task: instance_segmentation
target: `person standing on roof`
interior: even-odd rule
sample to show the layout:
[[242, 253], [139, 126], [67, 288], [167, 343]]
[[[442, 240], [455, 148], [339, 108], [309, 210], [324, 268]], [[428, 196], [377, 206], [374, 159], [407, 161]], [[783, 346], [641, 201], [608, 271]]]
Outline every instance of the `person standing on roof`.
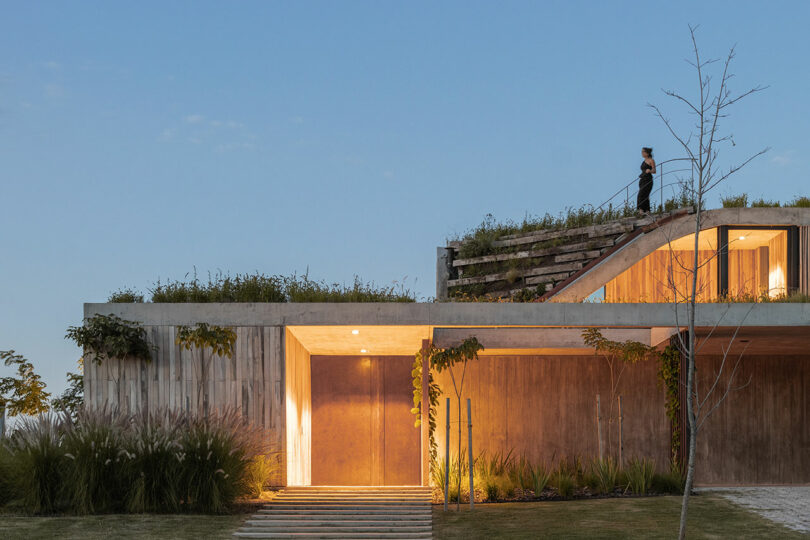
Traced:
[[641, 164], [641, 173], [639, 176], [639, 188], [637, 198], [637, 212], [640, 214], [650, 214], [650, 203], [649, 199], [653, 184], [653, 176], [656, 172], [656, 164], [653, 158], [653, 149], [650, 147], [643, 147], [641, 152], [644, 161]]

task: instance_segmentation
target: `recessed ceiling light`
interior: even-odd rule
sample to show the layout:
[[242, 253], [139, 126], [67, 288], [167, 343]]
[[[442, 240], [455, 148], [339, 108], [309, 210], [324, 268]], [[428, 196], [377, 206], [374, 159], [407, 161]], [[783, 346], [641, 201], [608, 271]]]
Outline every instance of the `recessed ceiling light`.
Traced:
[[365, 349], [361, 349], [360, 352], [362, 353], [366, 353], [369, 352]]
[[359, 334], [359, 330], [358, 329], [354, 329], [350, 332], [354, 335], [358, 335]]
[[746, 237], [745, 236], [741, 236], [740, 235], [739, 240], [745, 240]]

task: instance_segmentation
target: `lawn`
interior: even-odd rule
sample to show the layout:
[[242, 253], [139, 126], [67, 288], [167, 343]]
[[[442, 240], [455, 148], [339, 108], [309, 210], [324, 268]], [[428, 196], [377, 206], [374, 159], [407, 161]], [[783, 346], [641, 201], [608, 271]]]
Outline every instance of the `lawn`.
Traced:
[[[440, 539], [559, 538], [592, 540], [596, 538], [637, 539], [671, 539], [677, 536], [681, 497], [661, 497], [602, 499], [575, 501], [490, 504], [478, 504], [473, 512], [463, 505], [460, 514], [453, 509], [445, 514], [441, 506], [434, 506], [434, 537]], [[808, 538], [775, 524], [716, 496], [702, 495], [691, 498], [688, 538]]]
[[202, 515], [115, 515], [48, 517], [35, 517], [0, 514], [0, 538], [6, 540], [50, 538], [69, 539], [100, 539], [121, 538], [190, 540], [195, 539], [221, 539], [232, 538], [232, 534], [238, 529], [248, 516], [241, 514], [216, 516]]

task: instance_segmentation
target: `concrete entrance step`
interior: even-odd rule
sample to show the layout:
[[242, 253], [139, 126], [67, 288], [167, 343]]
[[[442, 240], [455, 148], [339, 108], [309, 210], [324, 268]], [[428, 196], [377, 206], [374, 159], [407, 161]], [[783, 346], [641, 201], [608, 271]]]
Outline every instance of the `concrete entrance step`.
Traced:
[[431, 492], [426, 488], [335, 487], [312, 486], [292, 488], [281, 492], [261, 510], [249, 518], [234, 536], [246, 538], [282, 538], [367, 539], [432, 539], [432, 510], [430, 502]]

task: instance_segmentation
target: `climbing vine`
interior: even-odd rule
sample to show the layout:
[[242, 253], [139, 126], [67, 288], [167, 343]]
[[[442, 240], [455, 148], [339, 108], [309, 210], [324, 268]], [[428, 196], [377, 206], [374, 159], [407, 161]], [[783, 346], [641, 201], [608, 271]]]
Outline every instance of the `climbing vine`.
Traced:
[[85, 319], [82, 326], [68, 328], [65, 338], [73, 341], [85, 351], [93, 353], [93, 361], [99, 365], [103, 360], [113, 358], [132, 358], [151, 361], [153, 351], [157, 349], [146, 340], [146, 331], [139, 323], [122, 319], [114, 315], [106, 315], [99, 314]]
[[680, 418], [681, 404], [679, 398], [680, 370], [680, 352], [676, 347], [668, 346], [660, 354], [660, 362], [658, 374], [659, 382], [665, 389], [666, 397], [665, 407], [667, 417], [670, 421], [672, 426], [670, 443], [673, 463], [677, 462], [681, 444], [681, 429]]
[[410, 411], [416, 416], [415, 427], [421, 427], [421, 408], [423, 392], [422, 381], [422, 363], [426, 352], [428, 356], [430, 369], [429, 378], [429, 398], [430, 408], [428, 414], [431, 464], [435, 462], [437, 455], [437, 444], [435, 438], [436, 418], [441, 390], [438, 384], [434, 382], [433, 373], [434, 368], [439, 373], [446, 369], [451, 370], [451, 375], [458, 399], [460, 400], [460, 395], [463, 384], [463, 373], [459, 386], [456, 386], [456, 382], [451, 369], [457, 364], [462, 363], [466, 369], [466, 364], [469, 360], [476, 359], [478, 352], [484, 348], [475, 337], [468, 337], [459, 346], [442, 349], [432, 346], [426, 350], [421, 350], [416, 353], [412, 371], [413, 393], [413, 400], [414, 406]]

